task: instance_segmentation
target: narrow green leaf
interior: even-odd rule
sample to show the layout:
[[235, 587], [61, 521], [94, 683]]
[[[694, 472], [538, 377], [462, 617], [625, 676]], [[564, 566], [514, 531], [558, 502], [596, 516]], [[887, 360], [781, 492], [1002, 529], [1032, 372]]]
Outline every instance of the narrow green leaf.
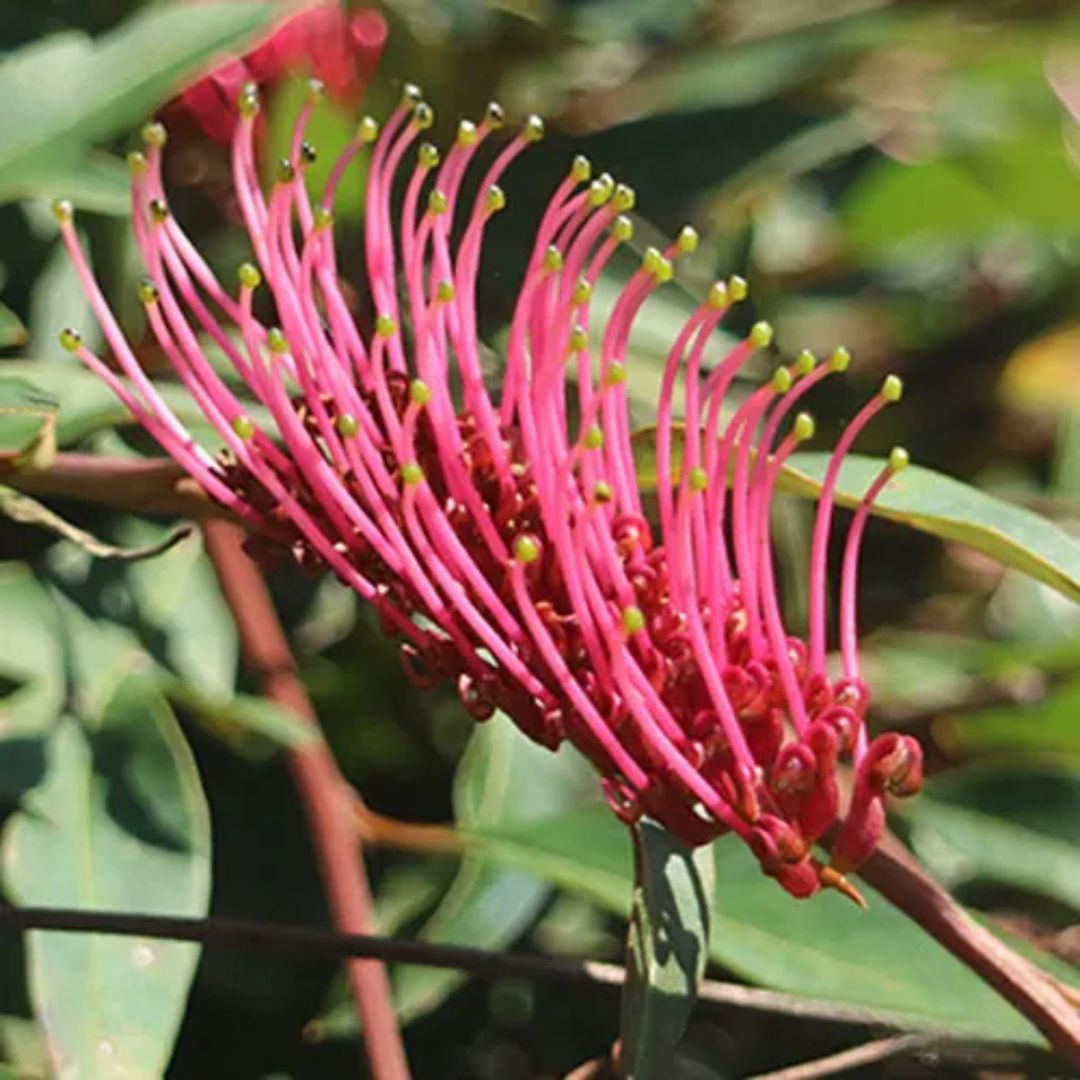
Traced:
[[39, 466], [48, 464], [55, 449], [55, 428], [58, 403], [54, 397], [24, 378], [5, 375], [0, 377], [0, 465], [22, 465], [30, 462]]
[[[25, 798], [23, 809], [10, 820], [3, 839], [4, 884], [13, 903], [203, 917], [209, 902], [209, 816], [194, 761], [173, 716], [151, 681], [134, 675], [123, 681], [109, 701], [99, 724], [85, 724], [69, 716], [57, 724], [49, 740], [47, 774], [42, 784]], [[199, 953], [194, 945], [136, 939], [34, 932], [27, 939], [31, 993], [58, 1075], [150, 1078], [164, 1075]]]
[[627, 939], [627, 979], [623, 993], [621, 1016], [621, 1067], [627, 1076], [639, 1080], [670, 1076], [675, 1052], [693, 1008], [708, 955], [711, 912], [715, 883], [712, 848], [695, 850], [684, 845], [658, 823], [645, 819], [633, 826], [634, 879]]
[[0, 99], [10, 104], [0, 134], [0, 200], [41, 194], [53, 177], [70, 174], [93, 144], [136, 124], [174, 93], [184, 80], [213, 58], [239, 46], [268, 21], [274, 9], [270, 4], [232, 3], [209, 5], [171, 5], [143, 10], [94, 42], [77, 33], [58, 34], [25, 47], [8, 56], [0, 66]]
[[28, 333], [20, 318], [8, 307], [0, 302], [0, 349], [20, 346], [28, 340]]

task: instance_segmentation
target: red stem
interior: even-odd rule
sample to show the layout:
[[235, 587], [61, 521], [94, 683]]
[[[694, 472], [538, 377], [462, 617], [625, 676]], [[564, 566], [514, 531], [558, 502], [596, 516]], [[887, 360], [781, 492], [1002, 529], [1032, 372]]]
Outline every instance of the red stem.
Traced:
[[[373, 933], [372, 901], [360, 846], [352, 818], [353, 797], [323, 739], [289, 753], [289, 764], [306, 812], [335, 927], [343, 932], [365, 934]], [[245, 664], [259, 678], [263, 694], [316, 726], [318, 722], [311, 703], [296, 672], [296, 666], [261, 573], [241, 548], [242, 530], [221, 520], [203, 522], [206, 546], [237, 627]], [[351, 960], [346, 965], [351, 990], [361, 1024], [369, 1064], [374, 1080], [408, 1080], [409, 1071], [392, 1001], [385, 966], [375, 960]]]

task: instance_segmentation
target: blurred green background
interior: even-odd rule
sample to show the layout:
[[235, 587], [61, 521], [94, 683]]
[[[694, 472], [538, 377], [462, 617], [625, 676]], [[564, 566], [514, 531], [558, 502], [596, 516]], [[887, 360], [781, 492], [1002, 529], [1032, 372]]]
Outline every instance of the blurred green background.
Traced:
[[[575, 152], [635, 187], [641, 244], [693, 222], [702, 247], [646, 308], [633, 342], [631, 388], [644, 424], [670, 339], [714, 277], [741, 272], [753, 287], [731, 330], [769, 318], [782, 354], [846, 344], [856, 356], [849, 375], [814, 395], [823, 448], [889, 370], [903, 375], [908, 393], [859, 444], [871, 454], [903, 442], [913, 458], [1040, 513], [1075, 535], [1080, 512], [1080, 17], [1074, 3], [915, 3], [844, 0], [395, 1], [382, 7], [391, 36], [363, 109], [385, 117], [407, 79], [423, 84], [442, 141], [494, 97], [512, 119], [542, 113], [549, 135], [507, 174], [508, 211], [490, 231], [480, 284], [483, 330], [497, 352], [536, 221]], [[303, 823], [279, 748], [298, 734], [238, 672], [236, 635], [195, 537], [150, 562], [99, 561], [42, 529], [0, 520], [0, 810], [6, 815], [2, 872], [8, 897], [322, 924], [326, 917]], [[1060, 593], [963, 547], [874, 520], [864, 558], [861, 613], [875, 721], [918, 734], [931, 764], [927, 790], [895, 823], [930, 869], [994, 927], [1068, 980], [1080, 955], [1080, 609]], [[344, 771], [376, 811], [409, 821], [455, 821], [477, 837], [466, 858], [381, 847], [369, 852], [383, 930], [427, 939], [619, 960], [630, 856], [617, 824], [595, 806], [596, 783], [570, 752], [552, 756], [528, 746], [501, 717], [476, 730], [449, 687], [424, 696], [412, 687], [370, 614], [338, 585], [282, 570], [271, 583], [324, 726]], [[126, 455], [154, 453], [102, 388], [55, 345], [58, 328], [75, 324], [94, 342], [93, 322], [59, 247], [49, 199], [73, 198], [103, 287], [152, 367], [155, 356], [141, 321], [123, 161], [142, 120], [221, 47], [239, 49], [268, 13], [253, 7], [58, 0], [2, 5], [0, 86], [0, 410], [37, 387], [62, 448]], [[355, 1075], [357, 1035], [333, 963], [266, 952], [205, 952], [172, 946], [133, 956], [131, 943], [16, 946], [0, 939], [0, 1056], [17, 1076], [49, 1075], [29, 994], [47, 995], [63, 1051], [101, 1056], [104, 1038], [135, 1075], [289, 1077]], [[873, 893], [867, 914], [830, 895], [799, 905], [762, 877], [737, 845], [720, 842], [714, 974], [873, 1010], [918, 1029], [1025, 1044], [1028, 1075], [1053, 1072], [1028, 1024]], [[394, 972], [410, 1055], [418, 1077], [553, 1077], [606, 1050], [617, 1032], [616, 995], [510, 979], [479, 983], [416, 967]], [[866, 1029], [730, 1008], [698, 1016], [683, 1046], [686, 1077], [747, 1076], [853, 1043]], [[228, 198], [227, 154], [179, 121], [165, 163], [172, 207], [225, 280], [249, 253]], [[69, 500], [49, 504], [70, 521], [117, 545], [153, 542], [170, 527]], [[808, 503], [784, 502], [778, 533], [788, 609], [799, 625], [808, 532]], [[322, 173], [355, 125], [357, 111], [326, 103], [313, 123]], [[868, 1069], [864, 1075], [975, 1075], [971, 1060], [937, 1053]], [[362, 177], [352, 178], [338, 207], [345, 267], [359, 265]], [[270, 98], [266, 159], [285, 139], [303, 84], [283, 81]], [[99, 986], [75, 977], [89, 965], [105, 974]]]

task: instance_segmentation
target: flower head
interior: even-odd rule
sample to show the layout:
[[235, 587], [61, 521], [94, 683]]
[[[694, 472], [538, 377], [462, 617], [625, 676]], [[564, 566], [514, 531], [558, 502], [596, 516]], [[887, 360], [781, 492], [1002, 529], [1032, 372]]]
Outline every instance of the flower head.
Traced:
[[[632, 234], [633, 191], [576, 158], [542, 213], [518, 293], [498, 393], [484, 379], [478, 330], [477, 280], [485, 232], [506, 201], [498, 182], [508, 165], [544, 133], [537, 117], [505, 141], [497, 105], [478, 123], [463, 122], [445, 155], [421, 140], [433, 112], [409, 86], [382, 131], [365, 118], [315, 204], [305, 186], [307, 103], [272, 191], [260, 191], [252, 147], [258, 96], [244, 89], [232, 145], [235, 188], [254, 254], [231, 289], [220, 283], [170, 212], [162, 189], [160, 137], [131, 159], [135, 234], [150, 276], [141, 292], [152, 333], [226, 449], [215, 456], [198, 445], [143, 372], [90, 273], [66, 204], [57, 207], [65, 242], [124, 378], [66, 330], [63, 344], [110, 385], [159, 444], [221, 504], [248, 525], [254, 554], [286, 553], [309, 568], [328, 568], [377, 608], [388, 631], [400, 635], [405, 668], [420, 685], [453, 678], [467, 710], [480, 721], [501, 709], [530, 737], [552, 749], [568, 739], [595, 764], [612, 808], [626, 820], [648, 813], [693, 845], [733, 830], [790, 893], [808, 896], [825, 883], [855, 894], [842, 875], [870, 852], [882, 831], [884, 794], [914, 791], [921, 779], [920, 748], [908, 737], [866, 735], [867, 688], [859, 677], [854, 599], [859, 546], [871, 503], [907, 457], [896, 450], [862, 501], [847, 532], [839, 596], [840, 678], [826, 671], [826, 563], [839, 465], [859, 433], [902, 389], [892, 376], [848, 424], [830, 461], [817, 509], [810, 559], [810, 627], [805, 642], [789, 633], [782, 620], [773, 565], [770, 512], [781, 469], [794, 448], [813, 435], [813, 420], [795, 407], [815, 385], [848, 366], [844, 349], [820, 364], [807, 352], [782, 365], [727, 418], [721, 411], [738, 370], [772, 340], [764, 322], [706, 372], [703, 355], [714, 331], [748, 287], [738, 276], [716, 284], [674, 337], [662, 382], [654, 439], [659, 481], [658, 528], [645, 515], [632, 448], [626, 380], [627, 346], [636, 314], [697, 240], [690, 228], [664, 249], [648, 249], [602, 326], [593, 316], [592, 289], [614, 252]], [[355, 319], [340, 285], [331, 214], [342, 171], [361, 153], [369, 154], [365, 230], [367, 325]], [[844, 759], [855, 765], [854, 792], [827, 867], [811, 851], [842, 814], [836, 768]], [[262, 409], [249, 409], [206, 356], [208, 344], [221, 351]], [[256, 291], [268, 290], [279, 325], [268, 325], [254, 315]]]

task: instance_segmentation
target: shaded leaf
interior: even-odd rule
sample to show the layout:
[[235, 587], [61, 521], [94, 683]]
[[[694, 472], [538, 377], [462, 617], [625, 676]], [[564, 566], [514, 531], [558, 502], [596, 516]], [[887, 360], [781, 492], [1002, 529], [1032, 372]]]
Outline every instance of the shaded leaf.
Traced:
[[[109, 701], [99, 724], [85, 724], [71, 717], [60, 720], [49, 740], [47, 776], [9, 823], [3, 839], [4, 885], [11, 899], [19, 904], [166, 914], [199, 917], [205, 915], [209, 899], [209, 817], [194, 761], [170, 710], [149, 681], [134, 675], [123, 682]], [[28, 935], [28, 969], [36, 1013], [44, 1028], [54, 1066], [61, 1075], [157, 1077], [165, 1072], [199, 953], [194, 945], [137, 939], [35, 932]]]
[[0, 376], [0, 464], [22, 464], [32, 463], [40, 467], [48, 464], [55, 449], [55, 423], [59, 404], [55, 398], [26, 379], [9, 373], [12, 367], [5, 365], [5, 375]]
[[0, 302], [0, 349], [14, 347], [24, 344], [28, 338], [28, 331], [19, 318], [9, 307]]

